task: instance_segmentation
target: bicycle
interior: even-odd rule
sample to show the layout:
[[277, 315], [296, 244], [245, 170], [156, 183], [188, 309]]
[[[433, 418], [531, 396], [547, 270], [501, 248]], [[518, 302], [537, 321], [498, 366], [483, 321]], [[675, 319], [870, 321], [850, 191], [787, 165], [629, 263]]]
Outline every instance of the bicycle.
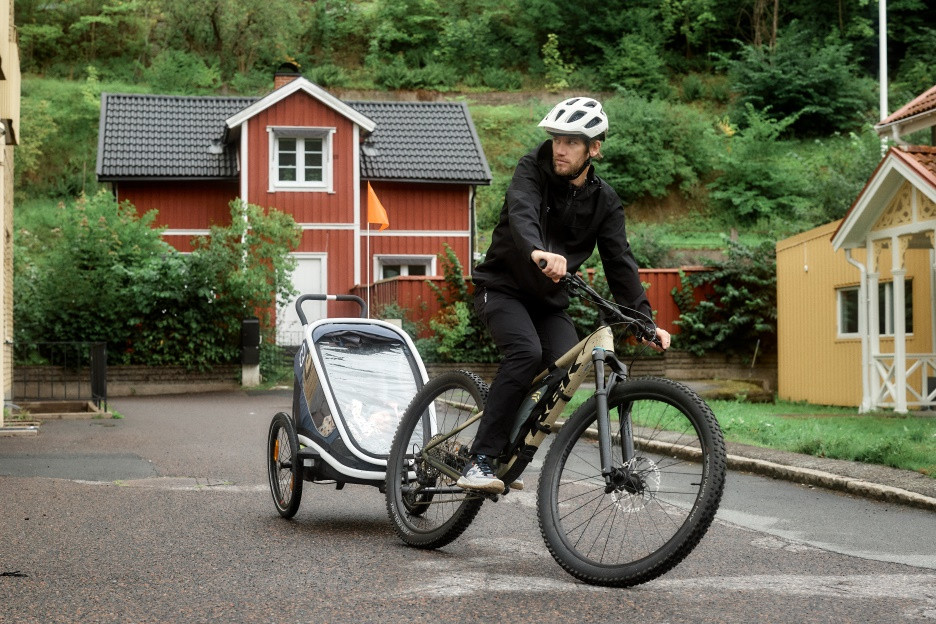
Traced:
[[[663, 378], [629, 378], [628, 367], [615, 356], [613, 327], [621, 328], [645, 343], [655, 337], [654, 323], [602, 297], [579, 276], [568, 275], [562, 280], [571, 294], [595, 303], [602, 315], [601, 326], [537, 376], [516, 416], [507, 451], [498, 459], [496, 470], [504, 484], [512, 484], [525, 470], [546, 437], [558, 431], [545, 457], [538, 484], [537, 509], [540, 531], [552, 556], [568, 573], [589, 584], [621, 587], [636, 585], [656, 578], [679, 564], [698, 544], [714, 519], [723, 491], [726, 472], [726, 450], [721, 430], [709, 406], [688, 386]], [[500, 494], [487, 494], [460, 489], [455, 483], [469, 459], [469, 453], [488, 391], [481, 378], [467, 371], [455, 371], [431, 379], [412, 399], [401, 420], [388, 457], [386, 484], [387, 510], [395, 530], [408, 545], [426, 549], [439, 548], [453, 541], [469, 526], [485, 500], [497, 501]], [[593, 370], [595, 392], [559, 427], [557, 422], [567, 403]]]

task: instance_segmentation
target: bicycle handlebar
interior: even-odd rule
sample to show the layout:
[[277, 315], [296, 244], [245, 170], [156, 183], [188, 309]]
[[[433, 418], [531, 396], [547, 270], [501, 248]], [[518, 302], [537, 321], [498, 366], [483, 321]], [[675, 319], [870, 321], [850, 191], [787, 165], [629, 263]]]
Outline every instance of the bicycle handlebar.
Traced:
[[[604, 298], [587, 283], [582, 277], [577, 274], [566, 273], [564, 277], [560, 279], [560, 283], [564, 285], [571, 295], [586, 299], [597, 305], [601, 313], [617, 322], [627, 325], [630, 332], [638, 339], [652, 342], [662, 347], [660, 340], [656, 333], [656, 325], [652, 320], [645, 317], [637, 311], [633, 311], [633, 316], [624, 312], [626, 308]], [[546, 260], [539, 260], [538, 265], [541, 269], [546, 267]]]

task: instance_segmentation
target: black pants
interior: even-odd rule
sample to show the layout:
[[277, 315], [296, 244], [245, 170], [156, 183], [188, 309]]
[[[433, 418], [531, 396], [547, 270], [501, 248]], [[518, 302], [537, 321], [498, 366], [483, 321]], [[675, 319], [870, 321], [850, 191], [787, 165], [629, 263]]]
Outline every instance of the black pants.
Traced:
[[513, 417], [530, 388], [530, 384], [535, 376], [576, 344], [579, 340], [572, 320], [564, 310], [538, 309], [502, 292], [479, 288], [476, 293], [474, 303], [476, 313], [489, 330], [502, 356], [502, 360], [491, 386], [472, 452], [497, 457], [502, 453], [507, 445]]

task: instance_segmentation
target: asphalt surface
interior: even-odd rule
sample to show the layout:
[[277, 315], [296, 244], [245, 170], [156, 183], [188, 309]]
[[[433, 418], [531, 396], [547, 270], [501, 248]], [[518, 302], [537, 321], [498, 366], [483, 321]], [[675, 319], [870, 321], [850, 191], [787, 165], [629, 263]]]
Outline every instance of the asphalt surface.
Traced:
[[[733, 470], [751, 473], [800, 484], [844, 492], [873, 500], [901, 504], [936, 512], [936, 479], [919, 473], [871, 464], [818, 457], [728, 442], [728, 468]], [[96, 471], [109, 471], [100, 465], [98, 458], [82, 463], [80, 459], [63, 469], [73, 477], [80, 475], [89, 480], [96, 480]], [[123, 472], [142, 478], [151, 476], [152, 467], [135, 463], [134, 457], [113, 457], [108, 460], [122, 462]], [[704, 381], [686, 383], [705, 398], [716, 397], [721, 390], [716, 382]], [[291, 390], [274, 390], [266, 393], [279, 396], [288, 402]], [[24, 465], [23, 469], [32, 476], [41, 473], [42, 468]], [[34, 461], [39, 465], [47, 465], [38, 456]], [[50, 477], [61, 476], [57, 474], [43, 474]], [[152, 397], [152, 401], [159, 401], [159, 397]], [[102, 426], [106, 426], [106, 421], [100, 421]], [[5, 434], [0, 428], [0, 436]]]
[[273, 510], [266, 481], [264, 439], [273, 412], [291, 409], [289, 392], [209, 394], [119, 398], [112, 403], [126, 418], [45, 422], [33, 437], [0, 438], [0, 528], [0, 622], [399, 622], [485, 621], [548, 622], [698, 622], [799, 624], [808, 621], [871, 623], [936, 619], [932, 512], [797, 486], [819, 465], [836, 471], [836, 477], [885, 486], [849, 476], [841, 465], [803, 464], [813, 458], [744, 457], [745, 448], [731, 447], [732, 461], [752, 461], [752, 471], [764, 473], [772, 466], [786, 466], [788, 482], [733, 472], [716, 521], [697, 548], [676, 568], [654, 582], [628, 590], [609, 590], [580, 584], [555, 564], [540, 538], [536, 514], [536, 469], [531, 470], [527, 488], [484, 508], [463, 536], [438, 552], [406, 548], [390, 528], [381, 492], [368, 486], [306, 485], [302, 507], [293, 522], [283, 521]]

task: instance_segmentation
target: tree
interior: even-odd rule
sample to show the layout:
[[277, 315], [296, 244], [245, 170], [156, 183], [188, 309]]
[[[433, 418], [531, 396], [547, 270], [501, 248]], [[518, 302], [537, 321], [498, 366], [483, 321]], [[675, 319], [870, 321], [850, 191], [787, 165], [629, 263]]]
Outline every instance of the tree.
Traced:
[[735, 89], [740, 95], [737, 102], [741, 110], [748, 104], [759, 110], [770, 108], [772, 118], [777, 119], [797, 117], [789, 128], [799, 134], [812, 135], [829, 134], [836, 130], [849, 131], [868, 121], [866, 113], [873, 108], [874, 94], [871, 82], [859, 75], [858, 69], [851, 59], [851, 46], [836, 35], [830, 35], [817, 43], [808, 31], [795, 22], [784, 29], [773, 48], [762, 45], [743, 45], [739, 59], [728, 61], [728, 70]]

